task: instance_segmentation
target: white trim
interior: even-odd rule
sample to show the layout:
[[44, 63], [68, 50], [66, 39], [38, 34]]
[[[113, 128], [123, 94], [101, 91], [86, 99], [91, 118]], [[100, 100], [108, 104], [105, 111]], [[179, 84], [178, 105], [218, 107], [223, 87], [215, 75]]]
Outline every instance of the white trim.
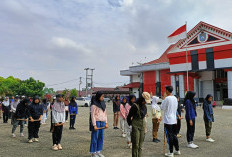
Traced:
[[228, 98], [232, 98], [232, 71], [228, 71], [227, 73], [227, 77], [228, 89]]
[[137, 73], [132, 72], [129, 70], [121, 70], [120, 73], [121, 76], [129, 76], [139, 74]]
[[214, 60], [215, 68], [222, 68], [231, 67], [232, 65], [232, 58], [229, 58], [225, 59], [220, 59]]
[[132, 72], [136, 72], [137, 74], [138, 72], [153, 71], [158, 70], [169, 69], [169, 64], [167, 61], [166, 63], [152, 64], [137, 66], [128, 67], [130, 68], [128, 69]]
[[185, 65], [187, 64], [186, 63], [182, 63], [180, 64], [176, 64], [170, 65], [170, 72], [174, 72], [185, 71], [187, 70], [187, 68], [188, 67], [188, 70], [189, 71], [193, 70], [192, 69], [192, 63], [188, 63], [188, 66]]
[[184, 75], [179, 75], [179, 92], [180, 98], [184, 98], [185, 97], [185, 93], [184, 80]]
[[173, 88], [173, 93], [171, 94], [176, 95], [176, 84], [175, 75], [171, 75], [171, 85]]
[[207, 69], [207, 65], [206, 61], [199, 61], [199, 70]]

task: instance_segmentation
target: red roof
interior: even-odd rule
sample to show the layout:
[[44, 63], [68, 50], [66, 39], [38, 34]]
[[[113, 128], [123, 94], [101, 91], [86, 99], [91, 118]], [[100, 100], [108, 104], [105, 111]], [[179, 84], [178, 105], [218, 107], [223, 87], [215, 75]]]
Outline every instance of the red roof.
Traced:
[[133, 82], [124, 86], [122, 87], [125, 88], [139, 88], [140, 86], [140, 82]]
[[160, 58], [157, 59], [150, 62], [143, 64], [145, 65], [152, 64], [156, 64], [169, 62], [169, 59], [167, 57], [168, 52], [173, 48], [175, 44], [173, 44], [169, 46], [166, 50], [160, 57]]

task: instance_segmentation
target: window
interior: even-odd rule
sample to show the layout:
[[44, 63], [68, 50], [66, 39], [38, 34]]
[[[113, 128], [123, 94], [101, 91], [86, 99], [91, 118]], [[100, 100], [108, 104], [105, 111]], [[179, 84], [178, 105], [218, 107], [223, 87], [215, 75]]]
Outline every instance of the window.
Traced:
[[206, 54], [207, 68], [209, 70], [214, 70], [214, 57], [213, 48], [207, 48], [206, 50]]
[[197, 50], [192, 51], [190, 52], [191, 54], [191, 60], [192, 66], [192, 70], [195, 71], [199, 70], [199, 68], [198, 55]]

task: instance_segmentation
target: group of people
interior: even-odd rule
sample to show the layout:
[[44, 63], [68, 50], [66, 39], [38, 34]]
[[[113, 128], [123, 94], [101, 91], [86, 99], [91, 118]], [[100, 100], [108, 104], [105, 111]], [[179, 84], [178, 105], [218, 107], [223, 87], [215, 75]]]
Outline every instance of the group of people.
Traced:
[[[194, 99], [195, 93], [191, 91], [187, 92], [184, 100], [183, 107], [179, 102], [179, 97], [172, 95], [173, 87], [168, 85], [166, 88], [166, 96], [163, 100], [160, 107], [158, 104], [160, 97], [153, 96], [146, 92], [143, 92], [141, 96], [137, 98], [133, 95], [125, 97], [116, 96], [113, 105], [114, 118], [113, 129], [118, 129], [118, 123], [120, 120], [120, 128], [122, 132], [122, 137], [126, 138], [128, 148], [132, 148], [132, 157], [141, 157], [143, 145], [147, 128], [147, 123], [146, 118], [148, 114], [147, 104], [151, 104], [152, 109], [151, 113], [153, 128], [153, 142], [159, 143], [158, 132], [161, 121], [164, 123], [164, 131], [169, 147], [169, 152], [164, 155], [170, 157], [181, 154], [179, 146], [178, 137], [181, 137], [180, 133], [181, 121], [182, 118], [181, 113], [185, 110], [185, 117], [187, 125], [187, 140], [189, 148], [198, 148], [198, 146], [193, 143], [195, 130], [195, 119], [197, 115], [196, 110], [196, 104]], [[39, 97], [35, 96], [32, 101], [29, 98], [23, 97], [20, 102], [16, 96], [15, 101], [10, 103], [8, 97], [2, 102], [3, 116], [3, 122], [7, 124], [8, 110], [12, 112], [12, 136], [16, 138], [15, 131], [18, 125], [20, 125], [20, 135], [23, 136], [23, 131], [25, 123], [28, 122], [28, 143], [39, 142], [39, 130], [42, 120], [46, 120], [43, 116], [47, 117], [48, 107], [51, 108], [51, 128], [53, 144], [52, 147], [53, 150], [62, 150], [61, 142], [62, 136], [63, 126], [67, 119], [67, 105], [70, 116], [70, 125], [69, 129], [74, 129], [76, 116], [78, 113], [78, 108], [75, 97], [71, 97], [70, 103], [68, 99], [64, 99], [62, 95], [58, 94], [56, 96], [51, 104], [49, 104], [44, 100], [42, 104]], [[90, 152], [92, 157], [105, 157], [102, 153], [104, 140], [104, 130], [108, 128], [108, 122], [106, 105], [104, 101], [104, 94], [101, 92], [97, 92], [95, 96], [92, 97], [90, 108], [89, 128], [91, 132]], [[212, 123], [214, 120], [212, 103], [213, 95], [207, 95], [203, 104], [205, 128], [206, 132], [206, 141], [211, 142], [215, 141], [209, 136], [211, 135]], [[163, 117], [161, 112], [163, 109]]]

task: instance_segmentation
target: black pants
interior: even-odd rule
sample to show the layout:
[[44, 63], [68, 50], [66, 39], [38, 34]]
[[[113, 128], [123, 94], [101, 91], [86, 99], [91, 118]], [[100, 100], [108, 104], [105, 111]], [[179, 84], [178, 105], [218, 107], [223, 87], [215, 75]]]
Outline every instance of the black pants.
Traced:
[[187, 120], [186, 118], [187, 126], [187, 141], [188, 143], [193, 142], [194, 135], [195, 131], [195, 119], [192, 120], [193, 124], [193, 126], [190, 125], [190, 120]]
[[50, 112], [51, 116], [51, 120], [50, 124], [51, 122], [50, 127], [50, 132], [54, 131], [53, 130], [52, 115], [52, 111]]
[[75, 123], [76, 115], [70, 115], [70, 127], [74, 127]]
[[172, 125], [166, 124], [165, 123], [164, 127], [167, 139], [167, 141], [169, 145], [170, 154], [171, 153], [173, 153], [173, 146], [175, 147], [176, 151], [179, 151], [179, 144], [178, 139], [176, 135], [176, 131], [177, 125], [175, 124]]
[[55, 143], [56, 145], [60, 144], [62, 136], [62, 134], [63, 126], [53, 126], [54, 128], [52, 135], [53, 142], [53, 146]]
[[29, 133], [28, 139], [37, 138], [39, 138], [38, 134], [40, 126], [40, 121], [30, 122], [29, 120], [28, 127], [28, 135]]
[[65, 111], [65, 118], [66, 122], [68, 119], [68, 115], [69, 111]]
[[10, 112], [9, 111], [9, 107], [5, 106], [3, 106], [3, 113], [4, 111], [3, 116], [3, 123], [7, 123], [8, 121]]
[[177, 127], [176, 132], [177, 130], [176, 134], [179, 134], [180, 133], [181, 125], [181, 120], [179, 118], [177, 121]]

